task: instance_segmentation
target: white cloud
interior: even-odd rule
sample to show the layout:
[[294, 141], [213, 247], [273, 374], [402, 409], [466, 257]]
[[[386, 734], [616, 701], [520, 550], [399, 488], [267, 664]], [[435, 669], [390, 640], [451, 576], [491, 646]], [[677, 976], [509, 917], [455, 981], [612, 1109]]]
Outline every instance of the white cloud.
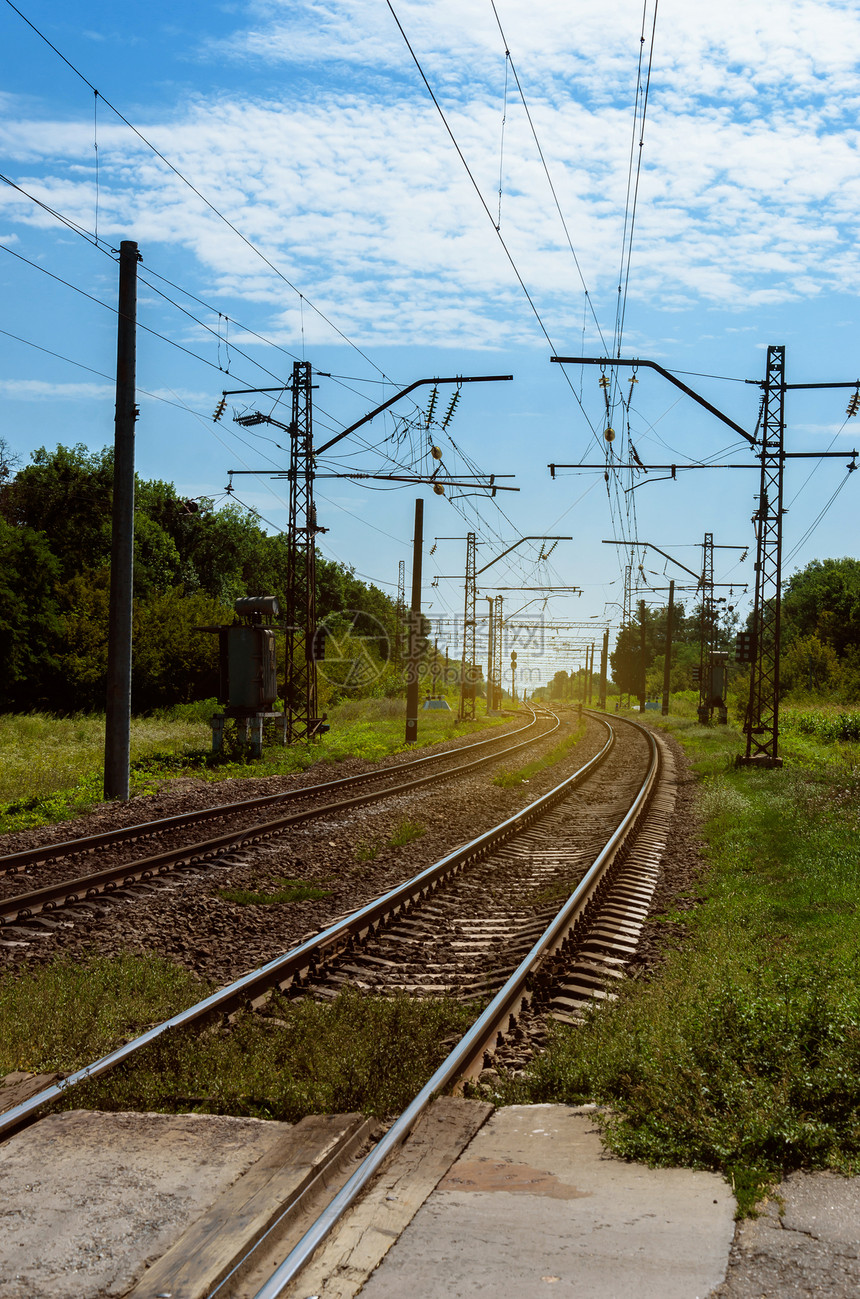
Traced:
[[[260, 1], [244, 9], [241, 29], [208, 56], [283, 63], [303, 78], [279, 99], [229, 96], [187, 103], [168, 120], [137, 122], [143, 133], [339, 327], [359, 342], [400, 342], [407, 333], [426, 343], [471, 346], [540, 342], [541, 333], [386, 8], [355, 0]], [[664, 0], [659, 13], [630, 280], [630, 295], [680, 309], [699, 302], [738, 310], [860, 288], [860, 134], [857, 129], [860, 10], [839, 0], [784, 0], [777, 19], [765, 0], [726, 0], [719, 12], [675, 0]], [[631, 107], [642, 7], [620, 0], [610, 13], [580, 0], [545, 0], [538, 13], [522, 6], [499, 9], [586, 281], [605, 325], [614, 311], [632, 130]], [[134, 231], [147, 263], [157, 266], [162, 244], [192, 250], [209, 274], [212, 296], [230, 294], [265, 306], [278, 340], [293, 346], [303, 324], [307, 343], [332, 340], [332, 331], [124, 127], [100, 126], [100, 232], [109, 239]], [[395, 7], [447, 110], [451, 127], [497, 220], [504, 46], [484, 0], [410, 0]], [[582, 303], [582, 288], [521, 106], [509, 85], [500, 230], [551, 332], [564, 338]], [[5, 152], [19, 165], [21, 186], [90, 228], [95, 208], [91, 122], [37, 120], [10, 114], [3, 130]], [[50, 227], [52, 219], [6, 189], [0, 203], [7, 226]]]
[[115, 400], [115, 386], [110, 384], [101, 384], [88, 382], [72, 383], [56, 383], [38, 380], [16, 379], [12, 380], [0, 380], [0, 392], [8, 398], [19, 401], [96, 400]]

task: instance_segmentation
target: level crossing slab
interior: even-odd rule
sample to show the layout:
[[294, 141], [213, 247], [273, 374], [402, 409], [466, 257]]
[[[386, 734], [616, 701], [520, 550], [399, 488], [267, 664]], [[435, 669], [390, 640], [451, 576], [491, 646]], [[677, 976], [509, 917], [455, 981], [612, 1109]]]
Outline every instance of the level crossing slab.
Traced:
[[476, 1296], [510, 1299], [702, 1299], [724, 1280], [734, 1232], [735, 1201], [723, 1177], [709, 1172], [674, 1169], [652, 1169], [610, 1156], [601, 1144], [592, 1107], [511, 1106], [496, 1111], [455, 1162], [361, 1290], [361, 1299], [472, 1299]]

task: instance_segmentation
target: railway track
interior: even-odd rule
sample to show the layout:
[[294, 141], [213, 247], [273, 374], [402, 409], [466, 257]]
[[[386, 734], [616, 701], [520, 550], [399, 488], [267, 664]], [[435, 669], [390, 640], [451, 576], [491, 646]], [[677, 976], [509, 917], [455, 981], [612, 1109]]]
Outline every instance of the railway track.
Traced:
[[[69, 906], [88, 906], [101, 895], [124, 896], [130, 885], [149, 883], [169, 872], [212, 864], [237, 847], [261, 842], [302, 823], [329, 818], [353, 808], [413, 791], [426, 785], [459, 777], [518, 753], [558, 732], [561, 719], [550, 713], [535, 714], [525, 727], [441, 754], [435, 754], [348, 777], [109, 831], [59, 844], [48, 844], [0, 858], [0, 904], [0, 942], [22, 924]], [[97, 854], [111, 855], [122, 844], [121, 857], [96, 871], [69, 876], [69, 864]], [[230, 828], [205, 839], [188, 842], [186, 830], [207, 821], [231, 822]], [[30, 876], [39, 872], [45, 881], [25, 893], [10, 892], [24, 871]], [[159, 850], [142, 857], [126, 854], [142, 840], [159, 840]], [[263, 808], [277, 808], [279, 813], [262, 822], [254, 817]], [[360, 793], [343, 794], [373, 784]], [[160, 846], [167, 839], [180, 841]], [[298, 810], [291, 810], [297, 803], [305, 805]]]
[[[531, 805], [291, 950], [0, 1117], [0, 1139], [19, 1129], [82, 1082], [127, 1061], [162, 1033], [204, 1023], [250, 1006], [264, 1013], [270, 991], [329, 997], [349, 981], [379, 992], [400, 988], [425, 996], [444, 994], [491, 1000], [473, 1025], [414, 1100], [351, 1175], [334, 1182], [341, 1187], [309, 1225], [291, 1202], [274, 1216], [264, 1271], [253, 1249], [235, 1260], [235, 1267], [269, 1277], [254, 1299], [274, 1299], [291, 1293], [294, 1280], [415, 1127], [435, 1095], [475, 1079], [490, 1083], [497, 1067], [519, 1068], [541, 1041], [548, 1018], [575, 1019], [584, 1002], [596, 996], [612, 996], [612, 986], [635, 948], [636, 932], [645, 919], [667, 838], [672, 796], [658, 784], [664, 757], [651, 733], [631, 722], [600, 722], [608, 735], [602, 749], [576, 772]], [[639, 756], [632, 756], [629, 733], [635, 732]], [[477, 906], [490, 893], [490, 908]], [[619, 745], [617, 730], [629, 737]]]

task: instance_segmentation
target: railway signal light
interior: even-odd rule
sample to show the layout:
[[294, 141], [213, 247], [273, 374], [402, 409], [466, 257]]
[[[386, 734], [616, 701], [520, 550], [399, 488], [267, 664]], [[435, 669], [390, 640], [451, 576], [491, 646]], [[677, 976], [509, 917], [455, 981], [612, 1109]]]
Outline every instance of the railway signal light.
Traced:
[[753, 632], [742, 632], [737, 634], [735, 642], [735, 658], [737, 663], [750, 663], [753, 659]]
[[327, 630], [325, 626], [318, 626], [313, 633], [310, 642], [310, 652], [309, 657], [311, 661], [324, 661]]
[[701, 683], [701, 670], [699, 666], [694, 666], [692, 669], [692, 682], [697, 685]]

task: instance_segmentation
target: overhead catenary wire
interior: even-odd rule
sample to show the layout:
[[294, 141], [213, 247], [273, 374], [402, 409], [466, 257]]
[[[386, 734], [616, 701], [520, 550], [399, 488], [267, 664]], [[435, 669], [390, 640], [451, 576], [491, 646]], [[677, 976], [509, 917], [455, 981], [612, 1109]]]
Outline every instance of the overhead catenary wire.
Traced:
[[552, 196], [585, 296], [587, 307], [591, 314], [600, 339], [605, 349], [606, 345], [602, 330], [583, 273], [558, 196], [522, 85], [509, 49], [509, 44], [496, 7], [495, 0], [490, 0], [491, 5], [502, 40], [505, 46], [506, 60], [510, 67]]
[[[387, 6], [405, 43], [411, 57], [470, 181], [481, 205], [492, 226], [516, 278], [529, 305], [541, 331], [555, 355], [557, 349], [545, 325], [541, 315], [506, 242], [495, 221], [481, 190], [449, 123], [446, 115], [428, 79], [413, 47], [390, 0], [386, 0]], [[583, 415], [590, 424], [587, 413], [578, 401], [575, 389], [569, 377], [565, 374], [566, 380], [574, 397], [580, 405]]]

